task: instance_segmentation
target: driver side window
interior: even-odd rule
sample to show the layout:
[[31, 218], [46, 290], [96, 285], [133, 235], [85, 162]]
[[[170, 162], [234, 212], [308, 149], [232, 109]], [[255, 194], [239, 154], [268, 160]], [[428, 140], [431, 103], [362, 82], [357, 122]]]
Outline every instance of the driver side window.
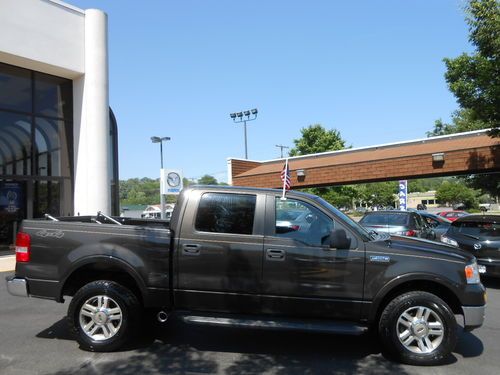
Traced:
[[328, 246], [330, 234], [334, 228], [334, 224], [333, 220], [316, 208], [304, 202], [292, 199], [282, 200], [276, 197], [275, 204], [275, 235], [278, 237], [290, 238], [301, 242], [309, 246]]

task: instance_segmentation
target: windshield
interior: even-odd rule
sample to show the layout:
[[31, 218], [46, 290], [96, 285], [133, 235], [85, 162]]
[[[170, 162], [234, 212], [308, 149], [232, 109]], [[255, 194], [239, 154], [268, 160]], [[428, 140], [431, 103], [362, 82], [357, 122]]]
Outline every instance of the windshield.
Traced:
[[477, 237], [488, 237], [498, 239], [500, 239], [500, 223], [490, 222], [454, 222], [450, 228], [450, 232], [453, 233]]
[[314, 198], [321, 204], [329, 210], [333, 212], [336, 216], [343, 220], [346, 225], [351, 229], [367, 240], [371, 240], [372, 238], [367, 230], [360, 225], [348, 216], [320, 197]]
[[409, 215], [404, 213], [370, 213], [363, 217], [360, 221], [363, 225], [374, 225], [395, 226], [408, 226], [409, 222]]

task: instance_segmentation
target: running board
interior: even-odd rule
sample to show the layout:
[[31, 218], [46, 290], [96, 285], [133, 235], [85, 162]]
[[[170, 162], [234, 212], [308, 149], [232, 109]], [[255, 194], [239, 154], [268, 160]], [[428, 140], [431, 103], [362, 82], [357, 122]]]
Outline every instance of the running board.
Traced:
[[249, 328], [253, 328], [271, 330], [288, 330], [312, 332], [331, 333], [349, 335], [360, 335], [366, 332], [368, 328], [363, 326], [348, 322], [338, 321], [312, 320], [307, 320], [263, 317], [255, 318], [247, 317], [243, 318], [214, 316], [188, 315], [181, 315], [181, 319], [186, 323], [204, 325]]

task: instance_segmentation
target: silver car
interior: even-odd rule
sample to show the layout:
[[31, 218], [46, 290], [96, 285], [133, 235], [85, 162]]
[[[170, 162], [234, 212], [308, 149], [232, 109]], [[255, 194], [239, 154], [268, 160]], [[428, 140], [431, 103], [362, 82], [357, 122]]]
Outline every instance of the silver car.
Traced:
[[432, 229], [418, 213], [406, 211], [374, 211], [372, 212], [367, 212], [359, 222], [364, 227], [369, 230], [387, 233], [394, 235], [399, 235], [423, 238], [433, 240], [437, 237]]

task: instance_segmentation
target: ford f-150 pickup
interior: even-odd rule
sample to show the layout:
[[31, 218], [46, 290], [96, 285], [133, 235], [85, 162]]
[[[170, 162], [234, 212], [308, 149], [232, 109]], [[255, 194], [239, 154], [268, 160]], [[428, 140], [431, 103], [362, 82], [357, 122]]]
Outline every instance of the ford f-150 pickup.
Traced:
[[62, 303], [67, 295], [72, 297], [68, 310], [68, 319], [82, 348], [95, 351], [114, 351], [129, 338], [144, 309], [157, 309], [162, 320], [175, 313], [187, 322], [195, 324], [228, 325], [265, 329], [291, 329], [358, 335], [371, 328], [378, 333], [384, 352], [402, 362], [413, 364], [435, 364], [443, 360], [453, 349], [457, 340], [457, 323], [455, 315], [462, 315], [465, 329], [469, 330], [482, 326], [486, 304], [485, 289], [480, 281], [476, 260], [472, 255], [447, 245], [420, 239], [369, 232], [320, 197], [298, 192], [289, 192], [284, 201], [279, 190], [231, 187], [199, 187], [186, 188], [180, 195], [170, 222], [109, 217], [105, 215], [25, 220], [16, 238], [16, 274], [7, 278], [8, 291], [13, 295], [46, 298]]

